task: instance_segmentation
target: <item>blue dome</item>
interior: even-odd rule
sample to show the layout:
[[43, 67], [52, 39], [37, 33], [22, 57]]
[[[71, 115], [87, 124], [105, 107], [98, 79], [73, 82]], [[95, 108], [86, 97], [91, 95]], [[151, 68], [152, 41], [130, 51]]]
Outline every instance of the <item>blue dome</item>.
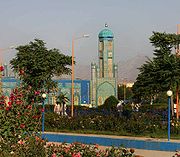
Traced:
[[99, 34], [98, 37], [101, 38], [113, 38], [114, 36], [111, 30], [107, 29], [103, 29]]

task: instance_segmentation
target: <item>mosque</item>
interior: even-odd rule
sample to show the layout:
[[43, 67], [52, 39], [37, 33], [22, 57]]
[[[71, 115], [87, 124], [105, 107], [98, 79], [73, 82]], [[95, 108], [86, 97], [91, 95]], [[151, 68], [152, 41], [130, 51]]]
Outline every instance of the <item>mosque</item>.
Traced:
[[96, 63], [92, 63], [91, 66], [91, 92], [90, 90], [91, 96], [91, 102], [92, 106], [97, 106], [102, 105], [107, 98], [112, 95], [116, 97], [117, 97], [117, 80], [118, 74], [117, 76], [118, 71], [118, 67], [114, 62], [114, 36], [112, 32], [112, 31], [107, 28], [107, 25], [105, 25], [105, 29], [101, 30], [98, 36], [98, 66]]
[[[118, 68], [117, 64], [114, 63], [114, 36], [112, 31], [108, 28], [107, 24], [106, 24], [104, 29], [100, 31], [99, 35], [98, 36], [98, 64], [96, 63], [91, 63], [91, 80], [85, 80], [77, 79], [79, 80], [74, 80], [74, 105], [90, 105], [94, 107], [96, 107], [103, 104], [106, 99], [110, 96], [112, 95], [116, 97], [117, 97], [117, 88], [118, 72]], [[14, 77], [9, 75], [8, 73], [8, 69], [9, 68], [5, 67], [4, 72], [4, 76], [2, 79], [2, 90], [5, 95], [9, 96], [11, 92], [11, 91], [14, 87], [19, 85], [20, 81]], [[71, 100], [71, 80], [63, 79], [59, 79], [61, 80], [55, 80], [58, 84], [58, 90], [64, 94]], [[47, 104], [53, 104], [55, 103], [55, 99], [54, 95], [50, 93], [46, 101]], [[71, 105], [71, 102], [67, 102], [70, 103], [66, 105]]]

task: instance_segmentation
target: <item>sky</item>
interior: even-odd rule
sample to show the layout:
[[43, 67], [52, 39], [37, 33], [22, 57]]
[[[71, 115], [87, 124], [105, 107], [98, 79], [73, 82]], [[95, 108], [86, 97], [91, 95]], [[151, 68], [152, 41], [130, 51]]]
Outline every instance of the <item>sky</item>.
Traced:
[[8, 47], [12, 46], [17, 46], [27, 44], [36, 38], [46, 41], [48, 49], [57, 48], [63, 53], [67, 55], [71, 55], [71, 46], [73, 37], [79, 37], [85, 34], [89, 34], [90, 38], [82, 38], [75, 41], [75, 59], [78, 65], [90, 65], [92, 62], [97, 61], [98, 51], [98, 34], [104, 27], [106, 22], [114, 34], [114, 40], [115, 62], [125, 61], [138, 55], [152, 56], [153, 48], [149, 42], [149, 38], [152, 34], [153, 31], [172, 33], [176, 33], [178, 24], [180, 23], [180, 0], [0, 0], [0, 48], [5, 50], [1, 51], [1, 58], [4, 62], [8, 62], [16, 54], [15, 50], [7, 50]]

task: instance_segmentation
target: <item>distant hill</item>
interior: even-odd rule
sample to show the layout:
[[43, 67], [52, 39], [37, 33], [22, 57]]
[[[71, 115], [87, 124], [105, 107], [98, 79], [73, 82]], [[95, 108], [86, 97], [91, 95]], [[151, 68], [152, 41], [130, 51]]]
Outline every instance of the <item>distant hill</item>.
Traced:
[[141, 67], [142, 63], [143, 65], [147, 59], [146, 56], [139, 55], [135, 57], [127, 60], [125, 61], [119, 61], [118, 64], [118, 78], [121, 83], [125, 78], [128, 82], [134, 82], [136, 79], [138, 75], [139, 71], [137, 68]]
[[[133, 82], [135, 81], [137, 76], [139, 72], [138, 68], [143, 64], [144, 64], [147, 59], [146, 57], [142, 55], [138, 55], [138, 56], [131, 58], [125, 61], [120, 61], [116, 64], [118, 64], [118, 78], [119, 82], [121, 82], [125, 79], [129, 82]], [[75, 78], [80, 79], [86, 79], [90, 80], [91, 78], [91, 65], [76, 65], [75, 68]], [[63, 78], [71, 79], [71, 76], [63, 76]]]

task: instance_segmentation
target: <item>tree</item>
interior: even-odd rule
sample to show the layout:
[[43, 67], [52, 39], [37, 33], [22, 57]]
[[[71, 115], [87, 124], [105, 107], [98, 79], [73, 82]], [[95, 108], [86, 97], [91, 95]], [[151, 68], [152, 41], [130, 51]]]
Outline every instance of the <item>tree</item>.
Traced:
[[110, 114], [113, 109], [116, 109], [116, 107], [119, 102], [116, 97], [112, 96], [109, 96], [105, 101], [103, 105], [97, 107], [101, 109], [106, 109], [110, 111]]
[[150, 38], [150, 40], [152, 44], [155, 48], [154, 52], [154, 56], [152, 60], [149, 59], [148, 61], [139, 68], [140, 72], [133, 87], [133, 93], [134, 93], [136, 97], [140, 97], [141, 98], [145, 96], [153, 97], [157, 97], [157, 95], [161, 92], [167, 91], [168, 89], [172, 89], [172, 91], [175, 87], [178, 88], [180, 79], [179, 80], [180, 72], [180, 58], [176, 56], [176, 55], [172, 53], [173, 48], [177, 48], [176, 47], [180, 42], [180, 35], [163, 33], [155, 32], [153, 32], [153, 34]]
[[63, 74], [70, 74], [71, 70], [68, 66], [72, 65], [71, 64], [71, 56], [68, 56], [63, 54], [57, 49], [49, 49], [49, 51], [45, 45], [44, 41], [37, 39], [33, 40], [35, 41], [28, 43], [30, 44], [18, 46], [16, 49], [18, 51], [15, 58], [13, 58], [10, 62], [14, 71], [19, 74], [19, 77], [26, 86], [27, 87], [32, 88], [32, 90], [36, 91], [40, 90], [41, 91], [46, 89], [48, 93], [51, 89], [52, 89], [56, 87], [56, 83], [51, 79], [55, 76], [60, 76]]

